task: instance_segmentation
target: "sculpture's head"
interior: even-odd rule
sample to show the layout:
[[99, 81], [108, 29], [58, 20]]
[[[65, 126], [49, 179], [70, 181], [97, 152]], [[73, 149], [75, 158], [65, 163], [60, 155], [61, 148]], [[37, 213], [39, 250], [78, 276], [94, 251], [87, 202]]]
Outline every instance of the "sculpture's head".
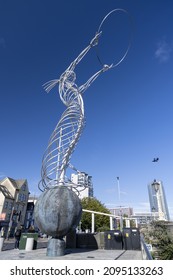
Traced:
[[76, 75], [74, 71], [68, 70], [66, 71], [62, 74], [60, 78], [60, 82], [64, 84], [65, 83], [69, 87], [73, 86], [76, 79]]

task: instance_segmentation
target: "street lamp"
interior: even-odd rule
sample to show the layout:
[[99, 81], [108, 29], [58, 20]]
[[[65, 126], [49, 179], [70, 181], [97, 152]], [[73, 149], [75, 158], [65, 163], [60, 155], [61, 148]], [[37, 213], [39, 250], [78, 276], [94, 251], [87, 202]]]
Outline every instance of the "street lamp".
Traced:
[[118, 191], [119, 205], [120, 215], [120, 229], [122, 232], [123, 226], [123, 220], [122, 215], [122, 211], [121, 206], [122, 208], [120, 200], [120, 192], [121, 194], [120, 189], [119, 177], [117, 177], [117, 181]]

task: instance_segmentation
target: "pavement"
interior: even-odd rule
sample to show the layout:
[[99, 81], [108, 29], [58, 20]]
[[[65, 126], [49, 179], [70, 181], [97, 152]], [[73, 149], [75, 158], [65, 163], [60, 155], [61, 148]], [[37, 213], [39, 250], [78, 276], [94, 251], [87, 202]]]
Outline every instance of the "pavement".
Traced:
[[0, 251], [0, 260], [57, 260], [55, 259], [62, 260], [116, 260], [142, 260], [142, 256], [141, 251], [135, 250], [116, 250], [94, 249], [83, 249], [77, 248], [67, 249], [65, 250], [65, 254], [62, 256], [56, 257], [52, 257], [46, 256], [47, 248], [47, 240], [45, 239], [39, 239], [37, 245], [37, 249], [35, 250], [28, 251], [24, 250], [14, 249], [14, 240], [6, 241], [5, 240], [4, 245], [2, 251]]
[[91, 259], [100, 260], [141, 260], [141, 251], [134, 251], [128, 250], [130, 251], [114, 250], [107, 250], [99, 249], [95, 250], [77, 249], [67, 249], [65, 253], [65, 255], [57, 257], [50, 257], [46, 256], [46, 252], [47, 250], [48, 249], [44, 248], [43, 249], [39, 249], [30, 251], [14, 249], [10, 250], [2, 251], [0, 253], [0, 260], [57, 260], [55, 259], [62, 260], [93, 260]]
[[[15, 239], [13, 238], [8, 239], [10, 240], [5, 239], [5, 242], [4, 240], [2, 251], [4, 251], [9, 250], [7, 251], [14, 249], [15, 245]], [[45, 248], [47, 247], [47, 243], [48, 239], [46, 238], [38, 238], [37, 247], [38, 249]], [[0, 252], [1, 254], [1, 250]]]

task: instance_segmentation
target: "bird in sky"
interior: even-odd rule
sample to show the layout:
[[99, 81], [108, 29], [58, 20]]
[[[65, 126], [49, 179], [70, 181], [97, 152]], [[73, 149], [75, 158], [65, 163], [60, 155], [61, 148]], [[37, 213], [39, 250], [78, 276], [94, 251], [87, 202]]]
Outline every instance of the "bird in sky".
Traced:
[[159, 160], [158, 156], [157, 158], [155, 158], [151, 161], [154, 162], [158, 162]]

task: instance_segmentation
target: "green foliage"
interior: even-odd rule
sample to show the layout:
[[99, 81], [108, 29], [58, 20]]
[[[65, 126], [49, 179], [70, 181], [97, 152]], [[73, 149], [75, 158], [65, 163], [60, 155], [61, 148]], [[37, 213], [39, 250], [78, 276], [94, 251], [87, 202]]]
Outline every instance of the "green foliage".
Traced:
[[130, 227], [132, 228], [136, 228], [136, 224], [134, 220], [130, 220]]
[[[88, 197], [81, 199], [82, 207], [83, 209], [97, 211], [95, 212], [100, 212], [110, 214], [110, 212], [100, 201], [95, 198], [86, 198]], [[95, 214], [95, 231], [98, 232], [109, 230], [110, 222], [110, 221], [109, 217], [97, 214]], [[84, 212], [82, 213], [81, 226], [82, 230], [85, 231], [86, 229], [90, 229], [91, 231], [91, 213]]]
[[159, 254], [161, 259], [164, 260], [173, 260], [173, 241], [172, 239], [172, 243], [170, 239], [170, 242], [165, 244], [164, 246], [163, 243], [160, 247], [159, 245], [160, 249], [160, 254]]
[[147, 234], [145, 234], [145, 241], [152, 244], [157, 247], [157, 252], [159, 259], [164, 260], [173, 260], [173, 238], [168, 233], [167, 227], [167, 223], [164, 221], [156, 221], [152, 222]]

